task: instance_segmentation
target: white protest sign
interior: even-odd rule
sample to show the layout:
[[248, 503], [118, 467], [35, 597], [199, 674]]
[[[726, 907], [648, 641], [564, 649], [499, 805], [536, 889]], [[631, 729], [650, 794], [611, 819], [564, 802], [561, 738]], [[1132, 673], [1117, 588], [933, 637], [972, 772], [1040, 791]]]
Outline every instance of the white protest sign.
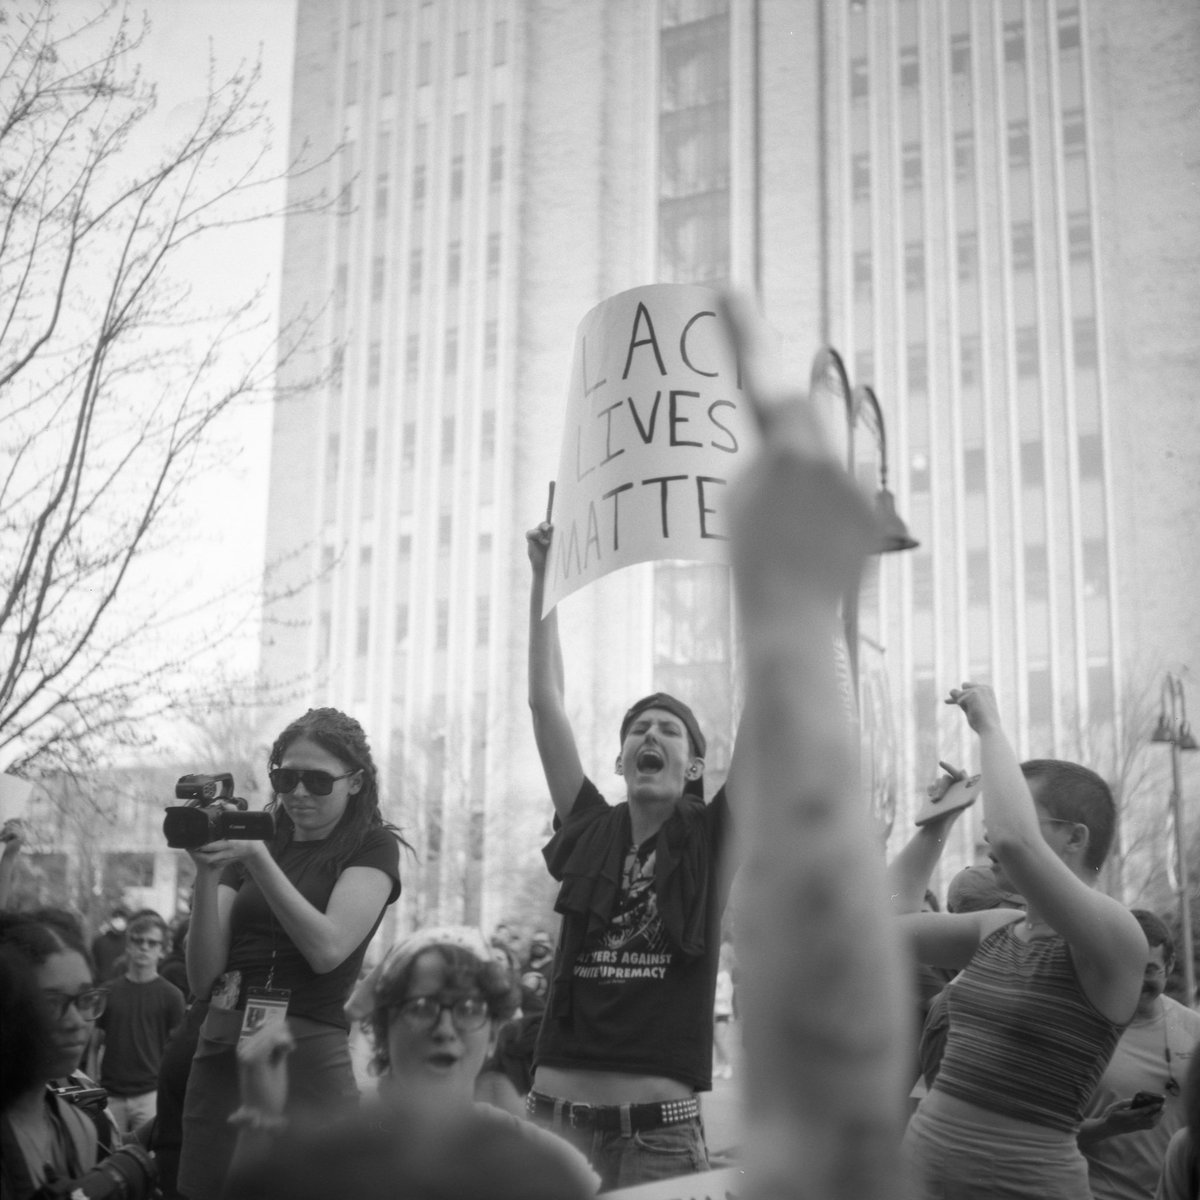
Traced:
[[33, 786], [31, 782], [3, 772], [0, 776], [0, 821], [26, 817], [28, 804]]
[[574, 591], [616, 569], [655, 559], [726, 562], [728, 484], [756, 447], [757, 431], [741, 386], [739, 367], [724, 323], [718, 318], [718, 293], [700, 286], [663, 284], [630, 289], [599, 304], [580, 321], [567, 400], [560, 463], [553, 501], [554, 534], [547, 563], [543, 614]]
[[741, 1168], [729, 1167], [610, 1191], [603, 1193], [605, 1200], [735, 1200], [744, 1193], [744, 1173]]

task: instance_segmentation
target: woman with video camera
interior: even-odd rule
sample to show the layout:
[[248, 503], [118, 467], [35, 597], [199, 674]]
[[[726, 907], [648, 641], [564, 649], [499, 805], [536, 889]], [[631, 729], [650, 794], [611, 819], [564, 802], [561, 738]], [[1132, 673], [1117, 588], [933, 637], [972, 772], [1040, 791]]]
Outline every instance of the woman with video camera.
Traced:
[[238, 1130], [229, 1120], [239, 1106], [235, 1047], [241, 1034], [285, 1018], [295, 1043], [289, 1112], [317, 1109], [328, 1115], [358, 1097], [348, 1047], [348, 1022], [342, 1009], [359, 973], [365, 951], [387, 908], [400, 894], [399, 833], [380, 814], [376, 770], [362, 725], [337, 709], [312, 709], [283, 730], [270, 751], [269, 764], [275, 832], [271, 841], [218, 840], [189, 852], [197, 867], [187, 947], [188, 978], [193, 992], [208, 1003], [185, 1097], [178, 1191], [189, 1200], [216, 1200], [222, 1191]]
[[0, 1092], [0, 1194], [7, 1200], [28, 1200], [79, 1194], [90, 1196], [122, 1195], [138, 1200], [152, 1196], [156, 1171], [151, 1157], [138, 1145], [117, 1147], [119, 1139], [104, 1109], [105, 1092], [74, 1076], [90, 1040], [96, 1019], [104, 1010], [107, 992], [94, 986], [93, 971], [78, 924], [71, 914], [51, 909], [32, 914], [0, 913], [0, 1054], [3, 1064], [3, 1083]]

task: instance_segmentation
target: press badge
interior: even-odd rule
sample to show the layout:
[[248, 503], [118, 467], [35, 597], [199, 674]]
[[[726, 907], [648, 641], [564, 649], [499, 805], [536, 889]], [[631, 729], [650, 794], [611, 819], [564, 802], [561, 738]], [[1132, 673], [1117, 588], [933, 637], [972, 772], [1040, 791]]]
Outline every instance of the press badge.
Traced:
[[247, 988], [244, 1016], [239, 1038], [239, 1043], [262, 1028], [282, 1024], [286, 1021], [287, 1009], [290, 996], [290, 989], [253, 988]]

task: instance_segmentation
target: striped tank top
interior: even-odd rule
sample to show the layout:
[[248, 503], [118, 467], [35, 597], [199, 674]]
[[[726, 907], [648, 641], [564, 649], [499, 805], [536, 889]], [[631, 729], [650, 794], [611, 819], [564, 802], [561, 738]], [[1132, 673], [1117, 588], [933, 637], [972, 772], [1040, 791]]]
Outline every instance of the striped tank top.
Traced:
[[1024, 942], [1009, 924], [987, 936], [970, 962], [946, 991], [949, 1026], [945, 1055], [933, 1088], [976, 1106], [1048, 1128], [1073, 1132], [1081, 1122], [1084, 1108], [1114, 1051], [1124, 1027], [1099, 1014], [1081, 988], [1066, 941], [1058, 935]]

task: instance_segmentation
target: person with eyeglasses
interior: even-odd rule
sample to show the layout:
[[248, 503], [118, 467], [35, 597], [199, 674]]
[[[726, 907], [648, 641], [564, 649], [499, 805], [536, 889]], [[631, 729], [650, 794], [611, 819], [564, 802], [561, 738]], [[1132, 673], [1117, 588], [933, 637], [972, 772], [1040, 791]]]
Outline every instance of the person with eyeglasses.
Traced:
[[[91, 1082], [76, 1075], [97, 1019], [103, 1013], [108, 993], [94, 985], [93, 971], [80, 928], [68, 915], [0, 913], [0, 950], [10, 965], [14, 989], [22, 982], [30, 995], [23, 1014], [9, 1007], [15, 997], [5, 993], [4, 1105], [0, 1118], [0, 1193], [8, 1200], [26, 1200], [46, 1185], [79, 1178], [94, 1168], [109, 1146], [101, 1143], [101, 1128], [85, 1109], [65, 1099], [64, 1088], [90, 1087]], [[18, 1039], [24, 1044], [21, 1064], [9, 1043]], [[24, 1077], [10, 1080], [10, 1072], [21, 1070]]]
[[1153, 1200], [1168, 1144], [1185, 1119], [1181, 1084], [1200, 1043], [1200, 1014], [1165, 994], [1166, 982], [1174, 964], [1174, 941], [1164, 921], [1148, 910], [1133, 910], [1149, 944], [1141, 992], [1133, 1020], [1125, 1031], [1091, 1099], [1077, 1139], [1087, 1161], [1094, 1200]]
[[125, 971], [108, 985], [108, 1004], [97, 1022], [97, 1047], [100, 1058], [99, 1080], [108, 1093], [108, 1109], [121, 1133], [134, 1132], [155, 1118], [159, 1067], [165, 1046], [185, 1015], [185, 1000], [179, 989], [159, 975], [158, 968], [164, 954], [169, 931], [165, 921], [156, 913], [146, 913], [132, 918], [125, 932]]
[[1107, 783], [1087, 767], [1058, 760], [1019, 761], [1006, 734], [992, 688], [967, 681], [950, 692], [946, 702], [960, 708], [979, 742], [985, 836], [998, 885], [1024, 898], [1026, 911], [996, 910], [967, 913], [922, 913], [921, 900], [941, 844], [944, 819], [924, 825], [888, 868], [896, 922], [918, 962], [962, 971], [946, 993], [947, 1043], [936, 1078], [909, 1121], [903, 1146], [919, 1197], [1091, 1200], [1086, 1162], [1076, 1142], [1085, 1107], [1136, 1008], [1148, 951], [1145, 935], [1130, 911], [1096, 886], [1115, 830], [1116, 806]]
[[[484, 1138], [491, 1132], [510, 1140], [521, 1164], [548, 1161], [565, 1182], [565, 1196], [593, 1196], [600, 1182], [582, 1154], [556, 1136], [489, 1103], [476, 1101], [476, 1080], [500, 1025], [515, 1013], [520, 994], [515, 973], [492, 953], [480, 930], [464, 926], [448, 926], [419, 931], [400, 940], [356, 987], [345, 1007], [348, 1018], [361, 1022], [373, 1049], [371, 1069], [380, 1079], [373, 1106], [346, 1121], [345, 1130], [378, 1127], [389, 1130], [393, 1142], [413, 1137], [413, 1116], [441, 1126], [475, 1122]], [[238, 1048], [242, 1069], [242, 1105], [237, 1118], [244, 1131], [231, 1181], [232, 1195], [258, 1195], [253, 1180], [274, 1177], [278, 1163], [292, 1155], [273, 1140], [282, 1133], [291, 1039], [285, 1030], [264, 1030]], [[439, 1195], [456, 1195], [447, 1184], [455, 1165], [446, 1162]], [[300, 1143], [310, 1140], [303, 1127], [287, 1130]], [[268, 1164], [256, 1173], [252, 1165], [265, 1158]], [[345, 1184], [340, 1194], [360, 1194]], [[409, 1194], [398, 1186], [392, 1194]]]
[[187, 1085], [177, 1188], [189, 1200], [215, 1200], [221, 1194], [237, 1135], [228, 1118], [239, 1105], [235, 1044], [264, 1020], [285, 1019], [296, 1047], [292, 1054], [289, 1115], [313, 1109], [328, 1116], [357, 1101], [344, 1006], [385, 909], [400, 896], [399, 833], [381, 817], [376, 765], [360, 722], [335, 708], [312, 709], [286, 727], [272, 746], [267, 760], [276, 833], [270, 841], [219, 840], [189, 852], [197, 867], [186, 952], [189, 984], [206, 1009]]

